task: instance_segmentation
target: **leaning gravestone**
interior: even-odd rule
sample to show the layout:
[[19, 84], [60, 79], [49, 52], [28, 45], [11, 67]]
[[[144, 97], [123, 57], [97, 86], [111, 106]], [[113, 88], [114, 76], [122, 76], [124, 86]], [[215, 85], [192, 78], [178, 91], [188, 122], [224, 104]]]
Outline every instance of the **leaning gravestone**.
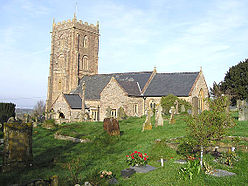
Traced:
[[248, 119], [248, 106], [246, 101], [245, 100], [241, 100], [243, 101], [240, 101], [239, 106], [239, 119], [237, 120], [242, 121], [247, 121]]
[[146, 110], [146, 119], [144, 123], [143, 122], [143, 127], [142, 132], [145, 130], [151, 130], [152, 128], [151, 120], [152, 114], [152, 110], [150, 109], [149, 108], [147, 112]]
[[120, 135], [120, 131], [119, 124], [118, 120], [114, 118], [105, 118], [103, 123], [103, 127], [106, 132], [111, 136], [116, 136]]
[[4, 124], [4, 144], [3, 157], [3, 161], [2, 172], [6, 172], [20, 168], [23, 168], [31, 166], [32, 164], [33, 157], [32, 152], [32, 123], [20, 123], [13, 121]]
[[159, 126], [163, 126], [163, 122], [162, 111], [162, 106], [159, 104], [157, 109], [155, 121], [155, 127]]
[[197, 116], [198, 114], [198, 98], [197, 97], [193, 97], [192, 100], [192, 116]]
[[175, 115], [175, 110], [174, 106], [172, 106], [169, 112], [171, 113], [170, 120], [169, 119], [169, 124], [174, 124], [175, 122], [174, 113]]

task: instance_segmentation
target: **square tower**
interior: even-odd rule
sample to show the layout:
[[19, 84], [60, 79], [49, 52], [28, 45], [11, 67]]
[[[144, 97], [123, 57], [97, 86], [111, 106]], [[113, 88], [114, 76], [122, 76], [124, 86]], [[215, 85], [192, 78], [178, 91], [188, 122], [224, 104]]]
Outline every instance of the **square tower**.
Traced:
[[72, 20], [55, 23], [53, 20], [53, 25], [51, 35], [51, 43], [50, 66], [50, 70], [48, 80], [48, 87], [46, 107], [46, 111], [49, 111], [52, 105], [61, 92], [68, 93], [77, 87], [80, 79], [85, 75], [93, 75], [98, 73], [98, 62], [99, 40], [99, 22], [95, 25], [91, 24], [90, 25], [86, 22], [83, 23], [81, 20], [77, 21], [75, 14]]

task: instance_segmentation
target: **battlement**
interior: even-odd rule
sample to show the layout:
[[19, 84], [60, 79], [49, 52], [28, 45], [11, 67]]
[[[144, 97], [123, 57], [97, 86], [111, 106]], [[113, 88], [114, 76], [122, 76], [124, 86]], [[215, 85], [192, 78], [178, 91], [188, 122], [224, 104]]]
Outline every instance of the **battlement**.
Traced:
[[92, 29], [97, 32], [99, 32], [99, 21], [97, 21], [96, 25], [92, 24], [87, 23], [89, 22], [84, 22], [81, 20], [77, 20], [77, 19], [74, 15], [74, 18], [70, 19], [69, 18], [66, 22], [65, 20], [61, 22], [57, 22], [56, 24], [55, 19], [53, 19], [53, 28], [58, 28], [63, 26], [63, 28], [68, 27], [66, 26], [70, 27], [74, 26], [75, 27], [79, 26], [90, 29], [92, 30]]

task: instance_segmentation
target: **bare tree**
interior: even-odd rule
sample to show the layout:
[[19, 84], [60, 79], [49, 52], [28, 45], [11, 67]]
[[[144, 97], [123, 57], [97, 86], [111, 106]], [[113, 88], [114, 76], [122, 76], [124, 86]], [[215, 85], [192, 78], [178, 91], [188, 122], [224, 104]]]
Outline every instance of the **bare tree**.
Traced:
[[44, 115], [45, 111], [45, 102], [43, 100], [39, 100], [36, 104], [33, 109], [33, 112], [34, 116], [39, 117]]

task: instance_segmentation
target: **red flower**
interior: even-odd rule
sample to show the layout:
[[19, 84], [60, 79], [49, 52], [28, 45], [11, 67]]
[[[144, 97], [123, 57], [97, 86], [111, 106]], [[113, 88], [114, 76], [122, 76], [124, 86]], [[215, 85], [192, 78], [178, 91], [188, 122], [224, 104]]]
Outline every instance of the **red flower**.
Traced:
[[148, 158], [148, 156], [145, 157]]
[[126, 155], [126, 157], [129, 157], [129, 155]]
[[141, 152], [138, 152], [138, 154], [141, 154]]
[[132, 158], [133, 159], [134, 159], [133, 155]]
[[147, 153], [144, 153], [144, 155], [147, 155]]
[[137, 153], [137, 151], [134, 151], [134, 153]]
[[145, 162], [147, 159], [145, 156], [144, 158]]
[[173, 159], [173, 157], [170, 158]]

